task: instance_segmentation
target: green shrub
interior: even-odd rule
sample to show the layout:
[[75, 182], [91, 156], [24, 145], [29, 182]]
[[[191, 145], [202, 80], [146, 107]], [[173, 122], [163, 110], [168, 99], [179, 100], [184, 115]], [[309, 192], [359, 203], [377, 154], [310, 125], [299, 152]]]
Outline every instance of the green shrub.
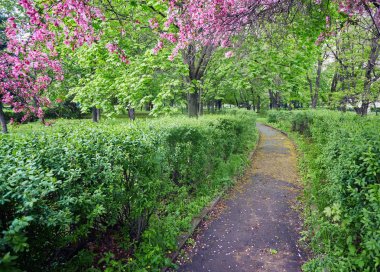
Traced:
[[373, 117], [361, 117], [351, 113], [343, 113], [328, 111], [311, 111], [299, 112], [295, 111], [290, 118], [287, 129], [299, 132], [307, 137], [300, 146], [305, 155], [304, 162], [308, 169], [305, 175], [306, 182], [305, 197], [307, 205], [307, 216], [306, 220], [307, 228], [305, 239], [309, 242], [316, 256], [304, 266], [305, 271], [379, 271], [380, 267], [380, 119]]
[[[62, 126], [0, 136], [0, 224], [2, 233], [0, 237], [0, 270], [55, 271], [76, 267], [70, 261], [76, 262], [83, 259], [86, 263], [93, 259], [89, 254], [77, 257], [88, 249], [87, 244], [102, 240], [103, 235], [117, 229], [125, 229], [122, 239], [128, 246], [127, 251], [135, 252], [135, 258], [123, 263], [125, 270], [157, 270], [168, 262], [165, 258], [167, 251], [175, 249], [177, 236], [188, 228], [192, 218], [230, 181], [224, 176], [218, 177], [218, 172], [227, 171], [230, 177], [242, 164], [242, 157], [246, 156], [247, 147], [251, 147], [257, 137], [254, 114], [239, 111], [232, 114], [204, 117], [197, 120], [185, 118], [168, 118], [131, 124], [96, 124], [75, 122], [76, 126], [68, 128]], [[109, 263], [120, 264], [117, 260]]]
[[281, 122], [287, 120], [291, 116], [292, 112], [287, 110], [270, 110], [272, 111], [268, 111], [267, 116], [268, 122], [272, 123], [276, 123]]

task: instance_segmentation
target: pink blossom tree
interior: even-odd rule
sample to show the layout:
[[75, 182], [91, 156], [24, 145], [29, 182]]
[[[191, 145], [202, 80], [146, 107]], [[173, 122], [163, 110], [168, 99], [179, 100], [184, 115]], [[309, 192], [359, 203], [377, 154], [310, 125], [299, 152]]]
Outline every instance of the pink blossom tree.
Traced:
[[18, 2], [24, 13], [18, 18], [12, 17], [8, 19], [6, 30], [7, 46], [6, 50], [0, 52], [0, 120], [3, 132], [8, 132], [2, 105], [8, 105], [16, 112], [24, 112], [23, 121], [33, 114], [43, 120], [43, 112], [42, 107], [50, 105], [50, 101], [45, 95], [46, 90], [53, 80], [63, 80], [63, 74], [60, 57], [58, 51], [58, 46], [62, 43], [74, 50], [85, 43], [90, 44], [99, 38], [99, 34], [94, 27], [95, 20], [104, 19], [99, 9], [90, 5], [90, 0], [82, 0], [50, 1], [43, 4], [32, 0], [19, 0]]

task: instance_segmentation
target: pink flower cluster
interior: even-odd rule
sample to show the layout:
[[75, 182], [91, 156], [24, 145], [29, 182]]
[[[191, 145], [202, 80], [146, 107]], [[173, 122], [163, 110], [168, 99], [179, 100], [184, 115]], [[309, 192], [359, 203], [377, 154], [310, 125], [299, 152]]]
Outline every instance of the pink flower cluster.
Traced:
[[[208, 45], [226, 47], [230, 47], [230, 43], [231, 36], [237, 33], [250, 23], [252, 19], [258, 11], [262, 12], [273, 7], [283, 0], [184, 0], [167, 0], [169, 3], [169, 15], [167, 20], [164, 25], [167, 29], [171, 25], [175, 25], [179, 30], [178, 36], [175, 38], [176, 48], [173, 53], [174, 56], [180, 49], [184, 49], [191, 43], [200, 43], [204, 45]], [[163, 37], [169, 40], [168, 37]]]
[[[281, 12], [281, 8], [276, 9], [283, 4], [290, 4], [285, 0], [166, 0], [169, 4], [169, 15], [167, 21], [163, 24], [167, 28], [171, 25], [175, 25], [179, 30], [176, 40], [177, 46], [173, 54], [174, 55], [181, 49], [185, 49], [189, 44], [194, 42], [209, 45], [225, 47], [230, 47], [231, 36], [244, 29], [245, 26], [250, 24], [260, 16], [270, 16], [277, 11]], [[348, 14], [349, 16], [360, 15], [366, 16], [374, 19], [375, 24], [380, 28], [380, 0], [334, 0], [339, 6], [339, 11]], [[334, 33], [323, 33], [318, 39], [317, 43], [321, 43], [325, 38]], [[331, 26], [330, 18], [326, 18], [326, 32]], [[321, 4], [322, 0], [314, 0], [316, 4]]]
[[233, 51], [229, 51], [225, 53], [225, 57], [228, 58], [230, 58], [234, 56], [234, 52]]
[[159, 24], [156, 18], [153, 18], [149, 20], [149, 24], [151, 29], [157, 29], [159, 28]]
[[125, 50], [121, 49], [116, 43], [108, 43], [106, 46], [106, 47], [110, 53], [113, 53], [117, 55], [123, 63], [128, 64], [130, 63], [127, 57]]
[[41, 118], [43, 114], [42, 107], [51, 105], [45, 94], [47, 89], [53, 80], [63, 80], [63, 72], [57, 49], [58, 43], [62, 40], [74, 50], [85, 43], [92, 44], [98, 37], [92, 25], [93, 20], [104, 19], [100, 10], [89, 5], [90, 0], [81, 0], [49, 1], [49, 4], [36, 4], [41, 1], [27, 0], [19, 0], [19, 5], [23, 8], [25, 15], [21, 19], [9, 18], [6, 30], [6, 34], [8, 41], [6, 51], [0, 53], [0, 101], [12, 107], [15, 112], [25, 112], [24, 121], [31, 115], [35, 115]]

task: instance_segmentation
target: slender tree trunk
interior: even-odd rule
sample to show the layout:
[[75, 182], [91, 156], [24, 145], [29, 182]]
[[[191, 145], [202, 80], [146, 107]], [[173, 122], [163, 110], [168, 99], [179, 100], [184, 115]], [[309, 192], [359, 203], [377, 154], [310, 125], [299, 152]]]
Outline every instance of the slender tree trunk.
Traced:
[[43, 125], [47, 125], [46, 121], [44, 116], [39, 119], [40, 121]]
[[372, 40], [370, 57], [369, 57], [365, 73], [365, 77], [364, 88], [362, 96], [362, 104], [360, 108], [359, 112], [363, 117], [363, 115], [367, 115], [370, 102], [369, 99], [371, 86], [372, 84], [372, 74], [376, 64], [379, 54], [379, 41], [380, 37], [376, 35]]
[[378, 111], [376, 105], [376, 101], [374, 102], [373, 103], [376, 116], [378, 115]]
[[334, 76], [331, 84], [330, 91], [330, 92], [328, 96], [328, 106], [331, 107], [332, 100], [332, 96], [334, 92], [336, 92], [338, 80], [338, 73], [336, 72], [335, 71]]
[[323, 60], [319, 59], [318, 62], [316, 79], [315, 84], [315, 88], [313, 88], [313, 84], [311, 79], [308, 74], [307, 76], [307, 80], [309, 84], [309, 88], [311, 100], [310, 106], [311, 104], [311, 108], [316, 109], [318, 101], [320, 85], [320, 83], [322, 68]]
[[276, 109], [280, 108], [281, 104], [281, 101], [280, 92], [277, 91], [275, 95], [275, 101]]
[[235, 102], [237, 107], [239, 107], [239, 102], [235, 93], [234, 92], [234, 96]]
[[317, 106], [319, 94], [320, 86], [321, 75], [322, 69], [323, 61], [324, 60], [320, 59], [318, 61], [317, 75], [316, 79], [316, 83], [313, 97], [312, 98], [312, 107], [314, 110]]
[[92, 110], [92, 121], [95, 122], [99, 122], [100, 120], [100, 109], [98, 109], [95, 107], [93, 107]]
[[2, 128], [2, 133], [8, 133], [8, 130], [6, 121], [5, 114], [3, 110], [3, 105], [0, 101], [0, 121]]
[[[308, 73], [307, 73], [306, 77], [309, 84], [309, 89], [311, 100], [312, 101], [313, 99], [313, 84], [311, 79]], [[312, 102], [310, 103], [310, 104], [311, 106]]]
[[129, 110], [128, 108], [128, 115], [130, 120], [134, 121], [135, 119], [135, 109], [134, 108], [130, 108]]
[[257, 106], [256, 104], [257, 113], [259, 113], [261, 109], [261, 98], [258, 94], [257, 99]]
[[273, 97], [273, 93], [270, 89], [268, 92], [269, 92], [269, 97], [270, 101], [269, 108], [272, 109], [274, 108], [273, 101], [274, 101]]

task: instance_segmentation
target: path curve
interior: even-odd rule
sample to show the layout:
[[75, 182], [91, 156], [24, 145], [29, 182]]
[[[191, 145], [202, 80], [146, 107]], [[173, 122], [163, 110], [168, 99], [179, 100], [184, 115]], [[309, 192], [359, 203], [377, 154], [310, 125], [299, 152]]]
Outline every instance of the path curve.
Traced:
[[261, 124], [256, 125], [260, 132], [260, 140], [251, 166], [247, 171], [241, 183], [221, 202], [219, 207], [225, 207], [215, 220], [209, 223], [208, 228], [201, 233], [195, 247], [190, 252], [190, 262], [179, 267], [178, 271], [185, 272], [191, 271], [196, 272], [208, 271], [213, 272], [231, 271], [236, 272], [286, 271], [293, 272], [300, 271], [305, 255], [298, 246], [299, 234], [301, 228], [299, 216], [294, 208], [297, 203], [296, 198], [300, 190], [298, 182], [296, 152], [293, 144], [287, 137], [276, 130]]

